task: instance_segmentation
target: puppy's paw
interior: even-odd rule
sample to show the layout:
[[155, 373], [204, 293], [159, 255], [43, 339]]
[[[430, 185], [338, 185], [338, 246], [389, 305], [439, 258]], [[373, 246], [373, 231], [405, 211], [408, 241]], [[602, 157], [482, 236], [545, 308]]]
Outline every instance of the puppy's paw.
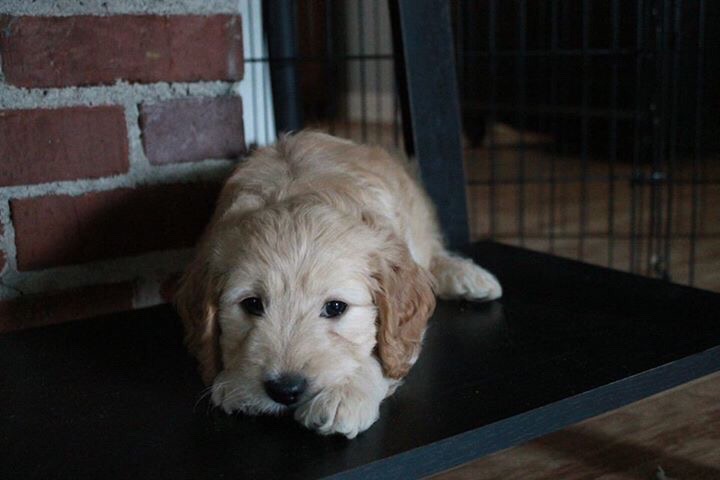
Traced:
[[431, 269], [437, 283], [438, 295], [443, 298], [460, 298], [478, 301], [488, 301], [496, 299], [502, 296], [502, 287], [494, 275], [468, 259], [450, 256], [440, 256], [433, 259], [433, 263]]
[[298, 407], [295, 413], [295, 419], [306, 427], [324, 435], [339, 433], [350, 439], [354, 438], [359, 433], [369, 428], [379, 418], [379, 406], [382, 398], [379, 399], [350, 384], [340, 386], [325, 388], [310, 400]]

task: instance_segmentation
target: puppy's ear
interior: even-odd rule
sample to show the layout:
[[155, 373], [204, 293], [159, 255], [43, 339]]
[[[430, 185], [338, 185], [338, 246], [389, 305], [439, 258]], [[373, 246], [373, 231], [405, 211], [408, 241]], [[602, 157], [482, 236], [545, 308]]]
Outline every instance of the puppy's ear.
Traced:
[[218, 300], [214, 282], [210, 275], [206, 256], [198, 254], [189, 266], [180, 281], [175, 298], [176, 307], [182, 320], [185, 332], [185, 342], [191, 354], [195, 356], [199, 364], [200, 373], [205, 384], [209, 386], [222, 368], [219, 341], [219, 328], [217, 318]]
[[435, 309], [435, 297], [433, 291], [433, 279], [427, 271], [415, 263], [406, 245], [394, 235], [390, 235], [383, 250], [379, 253], [374, 275], [376, 283], [374, 297], [378, 310], [378, 324], [377, 343], [378, 353], [385, 375], [390, 378], [399, 379], [406, 375], [417, 358], [428, 319]]

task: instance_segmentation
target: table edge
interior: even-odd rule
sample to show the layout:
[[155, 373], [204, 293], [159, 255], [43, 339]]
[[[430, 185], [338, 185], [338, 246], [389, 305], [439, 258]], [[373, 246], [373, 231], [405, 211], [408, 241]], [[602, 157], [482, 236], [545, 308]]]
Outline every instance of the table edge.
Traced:
[[349, 470], [325, 477], [331, 479], [360, 479], [417, 478], [438, 473], [501, 450], [515, 446], [579, 422], [627, 405], [709, 374], [720, 371], [720, 345], [705, 350], [546, 405], [466, 432]]

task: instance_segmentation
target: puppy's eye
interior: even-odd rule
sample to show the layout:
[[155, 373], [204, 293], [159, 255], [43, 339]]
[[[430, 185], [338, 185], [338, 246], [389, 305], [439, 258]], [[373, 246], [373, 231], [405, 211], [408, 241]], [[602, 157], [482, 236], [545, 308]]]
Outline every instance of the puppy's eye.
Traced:
[[240, 304], [244, 311], [250, 315], [257, 316], [262, 316], [264, 312], [264, 307], [261, 299], [257, 297], [250, 297], [241, 301]]
[[333, 318], [341, 316], [345, 312], [347, 308], [347, 304], [343, 302], [335, 300], [333, 300], [324, 304], [320, 316], [327, 318]]

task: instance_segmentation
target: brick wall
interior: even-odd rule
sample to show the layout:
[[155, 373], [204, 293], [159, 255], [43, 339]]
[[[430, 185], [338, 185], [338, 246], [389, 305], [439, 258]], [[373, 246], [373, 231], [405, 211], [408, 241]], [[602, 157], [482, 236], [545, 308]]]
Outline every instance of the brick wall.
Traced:
[[4, 1], [0, 10], [0, 332], [88, 317], [100, 313], [152, 305], [166, 300], [212, 210], [221, 181], [244, 150], [243, 111], [240, 82], [243, 77], [243, 41], [238, 2], [192, 0], [160, 2], [134, 0], [70, 2], [42, 0], [35, 2]]

